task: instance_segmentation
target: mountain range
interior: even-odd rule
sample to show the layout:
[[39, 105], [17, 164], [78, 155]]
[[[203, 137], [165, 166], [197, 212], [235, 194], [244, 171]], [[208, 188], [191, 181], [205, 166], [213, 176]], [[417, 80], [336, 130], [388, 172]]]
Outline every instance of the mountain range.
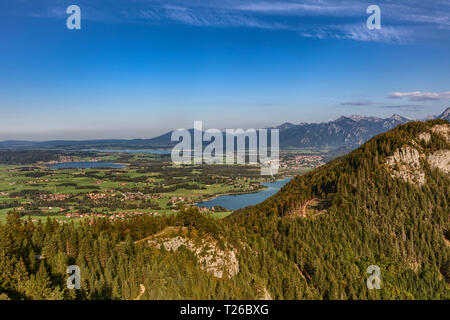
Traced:
[[[64, 224], [50, 218], [40, 224], [25, 223], [16, 210], [9, 214], [5, 224], [0, 223], [0, 258], [0, 290], [0, 299], [139, 300], [183, 299], [208, 300], [450, 300], [450, 222], [449, 218], [450, 180], [450, 124], [442, 119], [424, 122], [410, 122], [378, 135], [351, 152], [305, 174], [293, 178], [276, 194], [259, 204], [235, 211], [225, 219], [216, 219], [194, 207], [181, 208], [177, 214], [136, 216], [111, 222], [109, 218], [97, 218]], [[82, 271], [81, 290], [66, 290], [67, 265], [75, 263]]]
[[[342, 116], [336, 120], [322, 123], [302, 123], [297, 125], [289, 123], [285, 123], [277, 127], [280, 131], [280, 144], [281, 148], [286, 148], [295, 147], [299, 148], [304, 147], [316, 147], [321, 148], [325, 147], [334, 148], [346, 147], [350, 148], [354, 148], [364, 143], [374, 136], [392, 129], [399, 125], [412, 121], [412, 119], [405, 118], [395, 113], [392, 117], [386, 118], [370, 117], [357, 115], [347, 116]], [[450, 120], [450, 106], [441, 114], [432, 118], [439, 119]]]
[[[275, 128], [280, 130], [280, 146], [282, 149], [297, 148], [322, 148], [333, 149], [346, 148], [353, 149], [359, 146], [374, 136], [392, 129], [399, 125], [406, 123], [413, 120], [395, 114], [388, 118], [369, 117], [357, 115], [347, 116], [343, 116], [333, 121], [318, 123], [306, 123], [294, 124], [287, 122]], [[129, 140], [123, 139], [87, 140], [81, 141], [59, 140], [39, 142], [11, 140], [0, 142], [0, 149], [64, 149], [69, 150], [92, 149], [142, 149], [169, 148], [174, 146], [178, 142], [172, 142], [171, 137], [172, 131], [150, 139], [133, 139]], [[441, 114], [430, 118], [432, 119], [442, 119], [450, 121], [450, 106]], [[190, 129], [192, 135], [193, 129]]]

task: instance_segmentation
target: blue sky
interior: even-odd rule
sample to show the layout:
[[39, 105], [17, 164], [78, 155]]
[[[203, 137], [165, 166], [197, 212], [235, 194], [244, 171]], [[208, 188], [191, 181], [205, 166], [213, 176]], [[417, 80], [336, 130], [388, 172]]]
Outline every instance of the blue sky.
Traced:
[[[309, 1], [189, 0], [182, 1], [122, 0], [61, 0], [3, 1], [0, 5], [0, 140], [15, 139], [45, 140], [51, 139], [148, 138], [173, 129], [192, 126], [194, 120], [203, 120], [205, 128], [257, 128], [276, 125], [287, 121], [295, 123], [328, 121], [341, 115], [360, 114], [385, 117], [396, 113], [413, 118], [423, 118], [431, 114], [438, 114], [450, 105], [450, 1], [444, 1]], [[72, 4], [79, 5], [82, 16], [82, 30], [67, 30], [65, 9]], [[381, 7], [381, 30], [366, 29], [367, 6], [375, 3]]]

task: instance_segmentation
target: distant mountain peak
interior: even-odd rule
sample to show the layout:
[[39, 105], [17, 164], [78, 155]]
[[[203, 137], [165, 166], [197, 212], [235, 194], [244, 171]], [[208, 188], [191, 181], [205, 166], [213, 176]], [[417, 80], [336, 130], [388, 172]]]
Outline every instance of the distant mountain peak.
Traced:
[[283, 129], [288, 129], [295, 126], [295, 125], [289, 122], [286, 122], [276, 127], [278, 129], [285, 130]]
[[349, 118], [357, 122], [358, 122], [362, 120], [378, 121], [382, 119], [381, 118], [370, 116], [366, 116], [354, 114], [351, 115], [347, 117]]
[[411, 121], [411, 120], [402, 116], [398, 114], [393, 114], [389, 119], [401, 122], [406, 122]]
[[450, 107], [447, 108], [443, 111], [444, 112], [435, 118], [442, 119], [450, 121]]
[[340, 117], [333, 122], [337, 122], [350, 121], [348, 120], [352, 121], [356, 121], [350, 117], [344, 116], [342, 116]]
[[362, 115], [353, 114], [347, 117], [355, 121], [359, 121], [365, 118], [366, 118], [366, 117]]

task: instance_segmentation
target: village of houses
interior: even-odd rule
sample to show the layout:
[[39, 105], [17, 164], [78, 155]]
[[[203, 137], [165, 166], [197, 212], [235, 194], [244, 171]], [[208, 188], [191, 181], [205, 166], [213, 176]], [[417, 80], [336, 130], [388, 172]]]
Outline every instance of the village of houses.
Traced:
[[[47, 210], [58, 210], [60, 214], [66, 218], [65, 220], [56, 218], [57, 223], [68, 223], [68, 218], [72, 219], [87, 218], [108, 218], [111, 220], [123, 219], [135, 216], [157, 216], [162, 214], [166, 214], [167, 210], [162, 213], [157, 211], [139, 210], [130, 210], [102, 212], [94, 212], [87, 213], [71, 212], [60, 208], [49, 206]], [[119, 193], [112, 189], [99, 193], [88, 193], [83, 195], [92, 200], [108, 199], [109, 198], [120, 197], [120, 201], [131, 201], [139, 199], [162, 199], [167, 198], [160, 194], [145, 194], [141, 192], [129, 192]], [[40, 200], [49, 202], [64, 201], [69, 199], [73, 196], [70, 194], [49, 194], [43, 193], [38, 196]], [[194, 205], [194, 201], [191, 197], [173, 196], [169, 200], [173, 208], [178, 204], [189, 205]], [[215, 212], [215, 208], [198, 207], [200, 211], [206, 213], [211, 213]], [[16, 208], [19, 212], [25, 209], [22, 205], [21, 207]], [[1, 192], [0, 194], [4, 196], [8, 196], [8, 192]], [[176, 209], [172, 209], [171, 212], [176, 212]], [[37, 219], [32, 219], [33, 222], [37, 222]], [[19, 199], [19, 197], [14, 197], [15, 199]]]
[[[250, 182], [250, 178], [245, 176], [241, 177], [241, 170], [234, 179], [226, 176], [227, 180], [216, 186], [210, 191], [199, 193], [184, 189], [180, 195], [175, 192], [159, 193], [134, 191], [140, 184], [121, 179], [114, 180], [110, 179], [133, 171], [124, 172], [116, 171], [99, 175], [106, 178], [94, 178], [96, 173], [89, 175], [85, 173], [89, 170], [77, 170], [66, 172], [56, 171], [51, 173], [40, 171], [46, 166], [53, 163], [72, 162], [73, 158], [69, 156], [61, 156], [58, 162], [51, 161], [43, 163], [39, 163], [37, 167], [7, 167], [3, 172], [7, 186], [0, 192], [0, 196], [17, 202], [16, 210], [22, 211], [24, 216], [30, 215], [34, 222], [51, 215], [58, 223], [66, 223], [71, 220], [85, 218], [106, 218], [112, 220], [123, 219], [135, 216], [156, 216], [174, 213], [182, 206], [193, 206], [197, 203], [220, 194], [224, 194], [240, 192], [257, 192], [261, 187], [257, 181]], [[319, 155], [299, 155], [289, 154], [281, 157], [280, 165], [281, 169], [292, 169], [318, 166], [323, 164], [323, 157]], [[206, 214], [211, 214], [225, 210], [221, 208], [212, 208], [200, 207], [199, 209]], [[20, 194], [21, 191], [35, 191], [34, 194]], [[31, 207], [41, 212], [37, 214], [30, 212]], [[67, 174], [76, 179], [68, 181]], [[82, 209], [78, 204], [82, 204], [84, 199], [86, 203]], [[99, 161], [96, 157], [88, 161]], [[207, 188], [211, 187], [209, 183], [204, 183]], [[148, 179], [155, 181], [151, 174]], [[186, 169], [188, 175], [191, 169]], [[140, 185], [145, 189], [145, 183]], [[84, 189], [86, 192], [77, 192]], [[118, 204], [119, 200], [123, 205]], [[43, 174], [42, 178], [38, 174]]]

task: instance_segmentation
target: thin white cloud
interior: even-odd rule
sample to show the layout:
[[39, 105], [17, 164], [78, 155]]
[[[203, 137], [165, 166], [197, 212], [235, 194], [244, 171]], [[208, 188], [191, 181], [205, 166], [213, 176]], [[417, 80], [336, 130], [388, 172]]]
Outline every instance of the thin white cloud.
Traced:
[[244, 27], [262, 29], [278, 29], [276, 30], [288, 29], [288, 27], [279, 22], [266, 22], [259, 18], [235, 13], [228, 11], [219, 11], [203, 10], [199, 11], [188, 8], [180, 7], [165, 6], [161, 8], [141, 10], [140, 14], [140, 18], [148, 20], [152, 22], [167, 21], [200, 27]]
[[430, 101], [443, 100], [450, 99], [450, 91], [440, 93], [426, 92], [416, 91], [414, 92], [394, 92], [389, 95], [388, 98], [393, 99], [407, 98], [410, 101]]
[[386, 105], [380, 106], [380, 108], [389, 109], [393, 109], [397, 110], [413, 112], [417, 112], [425, 108], [421, 105], [405, 104], [403, 105]]
[[[368, 30], [365, 25], [368, 15], [366, 11], [368, 4], [357, 0], [277, 0], [273, 1], [263, 0], [111, 0], [106, 4], [98, 0], [76, 0], [82, 9], [83, 19], [101, 21], [163, 24], [172, 23], [190, 25], [200, 27], [242, 27], [260, 29], [290, 30], [306, 37], [323, 39], [328, 38], [348, 39], [359, 41], [406, 43], [416, 40], [444, 39], [448, 42], [450, 27], [450, 1], [435, 0], [431, 2], [415, 0], [406, 0], [401, 2], [389, 0], [380, 0], [376, 3], [381, 7], [382, 30]], [[65, 16], [64, 6], [60, 0], [17, 1], [9, 14], [48, 18], [55, 17], [60, 18]], [[4, 7], [0, 2], [0, 16]]]
[[423, 105], [412, 104], [392, 105], [388, 105], [383, 103], [368, 101], [350, 101], [346, 102], [343, 102], [339, 104], [343, 106], [359, 107], [363, 107], [372, 106], [377, 108], [388, 109], [394, 109], [403, 111], [416, 112], [421, 110], [425, 108], [424, 107]]
[[299, 15], [337, 15], [335, 14], [344, 15], [353, 15], [357, 10], [361, 11], [363, 5], [353, 2], [339, 2], [341, 3], [325, 1], [303, 1], [302, 3], [294, 2], [262, 2], [244, 3], [236, 5], [234, 9], [251, 12], [270, 14]]
[[366, 106], [373, 105], [374, 103], [370, 101], [350, 101], [348, 102], [344, 102], [340, 103], [341, 105], [346, 106]]
[[368, 42], [368, 41], [400, 43], [405, 43], [410, 41], [411, 33], [404, 28], [399, 27], [385, 26], [379, 30], [369, 30], [364, 23], [358, 23], [356, 24], [345, 24], [333, 25], [328, 27], [330, 36], [340, 39], [351, 39], [357, 41], [363, 41]]

